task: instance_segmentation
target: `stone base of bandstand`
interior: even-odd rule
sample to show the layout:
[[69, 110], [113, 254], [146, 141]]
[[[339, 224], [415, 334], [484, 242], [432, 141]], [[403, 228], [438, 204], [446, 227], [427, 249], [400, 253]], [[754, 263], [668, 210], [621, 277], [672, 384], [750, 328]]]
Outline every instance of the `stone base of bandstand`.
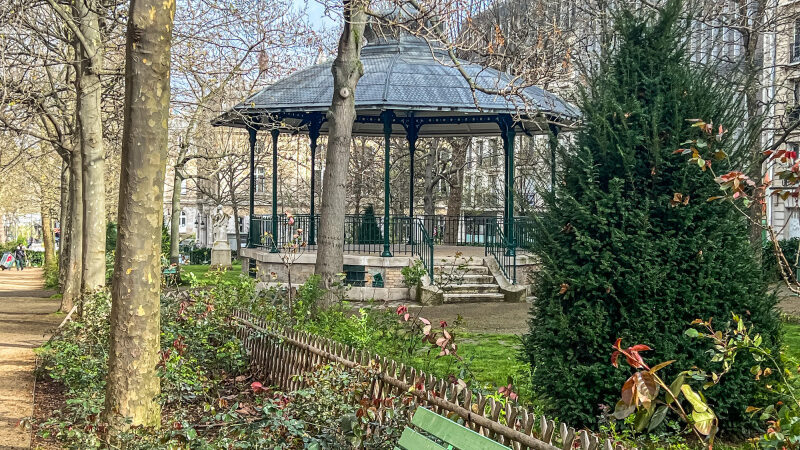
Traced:
[[[365, 272], [371, 276], [364, 287], [351, 286], [346, 293], [348, 300], [357, 301], [366, 301], [373, 299], [380, 301], [416, 301], [416, 290], [409, 289], [403, 282], [402, 269], [411, 265], [416, 258], [409, 255], [386, 257], [374, 255], [352, 255], [344, 254], [343, 259], [343, 265], [364, 266]], [[280, 253], [272, 253], [265, 249], [242, 248], [240, 252], [240, 258], [242, 262], [242, 271], [243, 275], [249, 275], [250, 261], [254, 259], [256, 269], [255, 278], [262, 283], [286, 285], [289, 279], [289, 270]], [[298, 255], [291, 255], [291, 280], [294, 287], [301, 285], [314, 273], [316, 258], [316, 252], [308, 252]], [[385, 287], [373, 287], [371, 281], [375, 278], [375, 274], [379, 274], [383, 281]]]
[[212, 246], [210, 268], [213, 270], [228, 270], [232, 268], [232, 252], [229, 244], [225, 241], [216, 241]]
[[[362, 287], [351, 286], [347, 291], [347, 300], [363, 302], [374, 300], [378, 302], [414, 302], [424, 305], [437, 305], [443, 303], [443, 292], [424, 275], [421, 286], [410, 289], [404, 284], [401, 270], [405, 267], [411, 266], [418, 257], [409, 255], [383, 257], [373, 254], [344, 254], [343, 265], [364, 266], [365, 272], [371, 275], [379, 274], [384, 282], [384, 287], [372, 287], [369, 281]], [[437, 264], [448, 259], [462, 260], [468, 257], [473, 263], [487, 266], [489, 274], [493, 276], [505, 298], [505, 302], [523, 302], [531, 300], [530, 283], [531, 275], [538, 270], [538, 263], [533, 256], [525, 254], [517, 254], [517, 283], [513, 284], [504, 276], [493, 257], [483, 257], [483, 247], [464, 247], [446, 246], [438, 248], [435, 258]], [[243, 248], [240, 252], [243, 275], [250, 275], [251, 260], [255, 269], [255, 277], [262, 287], [275, 286], [287, 287], [289, 273], [281, 253], [272, 253], [267, 249]], [[305, 282], [314, 272], [317, 252], [309, 251], [298, 255], [291, 255], [291, 279], [293, 289]]]

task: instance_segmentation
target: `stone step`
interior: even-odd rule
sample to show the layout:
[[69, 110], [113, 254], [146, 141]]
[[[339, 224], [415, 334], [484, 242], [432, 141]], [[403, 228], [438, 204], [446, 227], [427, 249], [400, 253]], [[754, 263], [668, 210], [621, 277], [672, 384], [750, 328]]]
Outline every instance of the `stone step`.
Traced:
[[453, 280], [457, 283], [464, 284], [496, 284], [496, 281], [493, 276], [489, 275], [479, 274], [464, 274], [457, 280]]
[[503, 302], [506, 296], [502, 293], [446, 293], [443, 294], [443, 304], [468, 303], [499, 302]]
[[496, 284], [449, 284], [440, 288], [446, 293], [450, 292], [457, 293], [494, 293], [499, 292], [499, 286]]
[[460, 268], [458, 266], [442, 265], [434, 265], [434, 273], [436, 274], [440, 273], [453, 274], [462, 274], [466, 275], [468, 274], [475, 275], [489, 275], [488, 267], [480, 265], [471, 265]]
[[462, 264], [471, 265], [484, 265], [484, 256], [472, 257], [471, 261], [469, 257], [439, 256], [435, 256], [434, 263], [436, 265], [458, 265]]

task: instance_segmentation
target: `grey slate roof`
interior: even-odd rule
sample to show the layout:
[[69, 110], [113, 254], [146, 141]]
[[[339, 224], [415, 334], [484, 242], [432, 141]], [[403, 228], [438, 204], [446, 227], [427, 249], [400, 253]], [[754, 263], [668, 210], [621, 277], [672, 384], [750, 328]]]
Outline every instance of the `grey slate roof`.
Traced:
[[[572, 125], [580, 117], [577, 109], [557, 96], [538, 87], [527, 87], [522, 92], [525, 98], [508, 98], [472, 90], [467, 81], [444, 52], [432, 49], [426, 42], [406, 35], [398, 40], [380, 40], [368, 44], [362, 49], [361, 58], [365, 72], [358, 83], [355, 96], [357, 115], [374, 116], [385, 110], [393, 110], [398, 116], [413, 111], [417, 117], [463, 116], [497, 114], [519, 114], [527, 124], [527, 129], [535, 133], [547, 130], [543, 115], [552, 120]], [[242, 115], [262, 115], [266, 114], [324, 112], [329, 108], [333, 94], [332, 60], [296, 72], [253, 95], [216, 120], [215, 125], [243, 126]], [[420, 136], [449, 135], [495, 135], [500, 131], [494, 123], [472, 124], [424, 125], [420, 132]], [[513, 82], [508, 74], [461, 60], [460, 64], [478, 85], [490, 89], [503, 89]], [[370, 135], [381, 135], [383, 127], [379, 124], [356, 123], [353, 134]], [[291, 125], [298, 125], [300, 120], [295, 120]]]

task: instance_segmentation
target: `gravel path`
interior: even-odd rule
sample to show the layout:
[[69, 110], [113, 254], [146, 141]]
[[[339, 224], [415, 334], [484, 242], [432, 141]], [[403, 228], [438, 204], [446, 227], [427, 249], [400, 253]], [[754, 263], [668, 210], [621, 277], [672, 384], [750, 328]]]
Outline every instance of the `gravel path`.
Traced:
[[30, 448], [30, 433], [17, 426], [20, 419], [33, 416], [34, 360], [33, 349], [47, 339], [51, 330], [58, 325], [60, 317], [52, 313], [59, 308], [59, 302], [49, 298], [53, 293], [43, 288], [41, 269], [27, 269], [23, 271], [7, 270], [0, 272], [0, 449], [5, 450]]

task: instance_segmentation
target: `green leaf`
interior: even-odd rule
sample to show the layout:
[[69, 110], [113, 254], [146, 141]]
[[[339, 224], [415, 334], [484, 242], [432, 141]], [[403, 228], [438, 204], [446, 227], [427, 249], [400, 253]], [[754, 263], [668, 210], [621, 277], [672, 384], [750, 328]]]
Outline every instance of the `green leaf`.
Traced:
[[687, 400], [691, 403], [694, 410], [698, 412], [705, 412], [709, 409], [707, 405], [703, 400], [700, 395], [693, 390], [688, 384], [683, 384], [680, 388]]
[[667, 396], [666, 403], [671, 404], [674, 400], [674, 398], [678, 398], [681, 390], [681, 387], [684, 383], [685, 379], [685, 375], [682, 373], [676, 377], [676, 378], [669, 387], [672, 396]]
[[651, 414], [650, 410], [642, 408], [638, 411], [635, 417], [634, 422], [634, 426], [637, 432], [641, 432], [646, 429], [650, 421]]
[[700, 334], [698, 330], [693, 328], [688, 328], [690, 329], [685, 330], [684, 335], [690, 338], [696, 338], [700, 336]]
[[708, 436], [714, 428], [714, 424], [716, 417], [714, 413], [710, 410], [703, 411], [699, 411], [695, 410], [691, 414], [692, 421], [695, 428], [699, 433], [705, 436]]
[[659, 426], [664, 420], [669, 409], [667, 406], [660, 406], [655, 412], [651, 418], [648, 427], [647, 431], [651, 432]]
[[674, 360], [670, 360], [658, 364], [650, 369], [650, 372], [654, 374], [659, 370], [660, 370], [676, 361]]

